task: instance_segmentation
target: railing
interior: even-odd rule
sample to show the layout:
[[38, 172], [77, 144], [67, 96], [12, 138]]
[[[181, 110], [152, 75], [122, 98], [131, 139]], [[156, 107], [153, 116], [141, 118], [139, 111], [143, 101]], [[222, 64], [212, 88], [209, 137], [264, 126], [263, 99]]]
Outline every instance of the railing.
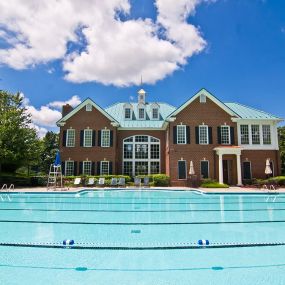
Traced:
[[8, 190], [7, 184], [3, 184], [3, 187], [2, 185], [1, 191], [4, 190], [8, 191], [6, 190]]
[[8, 191], [14, 190], [15, 189], [14, 184], [11, 184], [9, 187]]

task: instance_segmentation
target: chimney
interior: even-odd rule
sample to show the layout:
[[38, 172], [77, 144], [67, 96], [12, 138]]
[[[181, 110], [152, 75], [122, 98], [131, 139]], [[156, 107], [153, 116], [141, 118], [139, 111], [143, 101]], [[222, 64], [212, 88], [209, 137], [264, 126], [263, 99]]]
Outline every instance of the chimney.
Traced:
[[63, 117], [73, 110], [72, 106], [68, 104], [66, 104], [62, 106], [62, 117]]

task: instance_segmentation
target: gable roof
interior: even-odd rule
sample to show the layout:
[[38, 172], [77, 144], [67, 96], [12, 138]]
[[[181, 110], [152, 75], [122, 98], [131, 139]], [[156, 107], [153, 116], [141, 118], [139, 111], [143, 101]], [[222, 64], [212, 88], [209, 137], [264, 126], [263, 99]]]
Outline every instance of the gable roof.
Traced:
[[92, 99], [88, 98], [82, 102], [75, 108], [74, 109], [59, 120], [55, 123], [58, 125], [61, 123], [65, 122], [67, 120], [75, 114], [85, 106], [88, 104], [90, 104], [96, 109], [100, 112], [111, 121], [114, 122], [119, 123], [114, 118], [101, 107], [95, 103]]
[[179, 113], [183, 110], [189, 105], [202, 94], [203, 94], [211, 100], [222, 109], [230, 115], [233, 116], [237, 117], [238, 115], [230, 108], [217, 98], [204, 88], [201, 89], [201, 90], [197, 92], [197, 93], [184, 103], [168, 116], [169, 117], [173, 117]]
[[132, 119], [124, 119], [124, 107], [125, 103], [117, 103], [110, 106], [106, 108], [106, 112], [107, 112], [119, 122], [121, 128], [151, 128], [158, 129], [162, 128], [166, 118], [169, 114], [173, 112], [176, 108], [166, 103], [162, 103], [158, 102], [159, 106], [159, 119], [153, 120], [151, 118], [151, 108], [154, 102], [150, 102], [145, 104], [146, 116], [144, 120], [137, 119], [138, 117], [138, 103], [130, 103], [132, 106]]
[[223, 103], [227, 106], [237, 114], [240, 118], [245, 119], [266, 119], [282, 121], [282, 119], [271, 114], [254, 108], [240, 104], [241, 103]]

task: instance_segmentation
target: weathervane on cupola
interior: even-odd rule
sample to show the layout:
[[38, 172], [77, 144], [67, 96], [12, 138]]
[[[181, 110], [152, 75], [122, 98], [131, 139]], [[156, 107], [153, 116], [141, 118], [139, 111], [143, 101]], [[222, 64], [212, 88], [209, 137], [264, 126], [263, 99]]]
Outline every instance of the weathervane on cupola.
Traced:
[[141, 76], [141, 85], [140, 83], [141, 88], [138, 92], [138, 103], [141, 104], [139, 103], [145, 104], [145, 99], [146, 93], [144, 89], [142, 89], [143, 82], [142, 79], [142, 74]]

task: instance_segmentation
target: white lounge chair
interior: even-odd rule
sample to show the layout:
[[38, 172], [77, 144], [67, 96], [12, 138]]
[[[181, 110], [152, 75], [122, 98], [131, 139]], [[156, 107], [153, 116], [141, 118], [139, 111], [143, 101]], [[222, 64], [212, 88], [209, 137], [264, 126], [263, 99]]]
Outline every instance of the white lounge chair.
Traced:
[[105, 184], [105, 178], [104, 177], [100, 177], [98, 183], [99, 186], [103, 187]]
[[141, 178], [137, 177], [135, 177], [134, 180], [134, 185], [137, 187], [141, 187]]
[[118, 186], [125, 187], [126, 183], [125, 184], [125, 179], [126, 178], [123, 177], [119, 178], [118, 185]]
[[118, 186], [118, 182], [117, 178], [112, 178], [111, 181], [110, 185], [113, 186]]
[[78, 186], [78, 184], [79, 186], [81, 182], [81, 178], [75, 178], [74, 183], [74, 185]]
[[92, 177], [88, 179], [87, 186], [93, 186], [95, 183], [95, 179], [96, 178]]

